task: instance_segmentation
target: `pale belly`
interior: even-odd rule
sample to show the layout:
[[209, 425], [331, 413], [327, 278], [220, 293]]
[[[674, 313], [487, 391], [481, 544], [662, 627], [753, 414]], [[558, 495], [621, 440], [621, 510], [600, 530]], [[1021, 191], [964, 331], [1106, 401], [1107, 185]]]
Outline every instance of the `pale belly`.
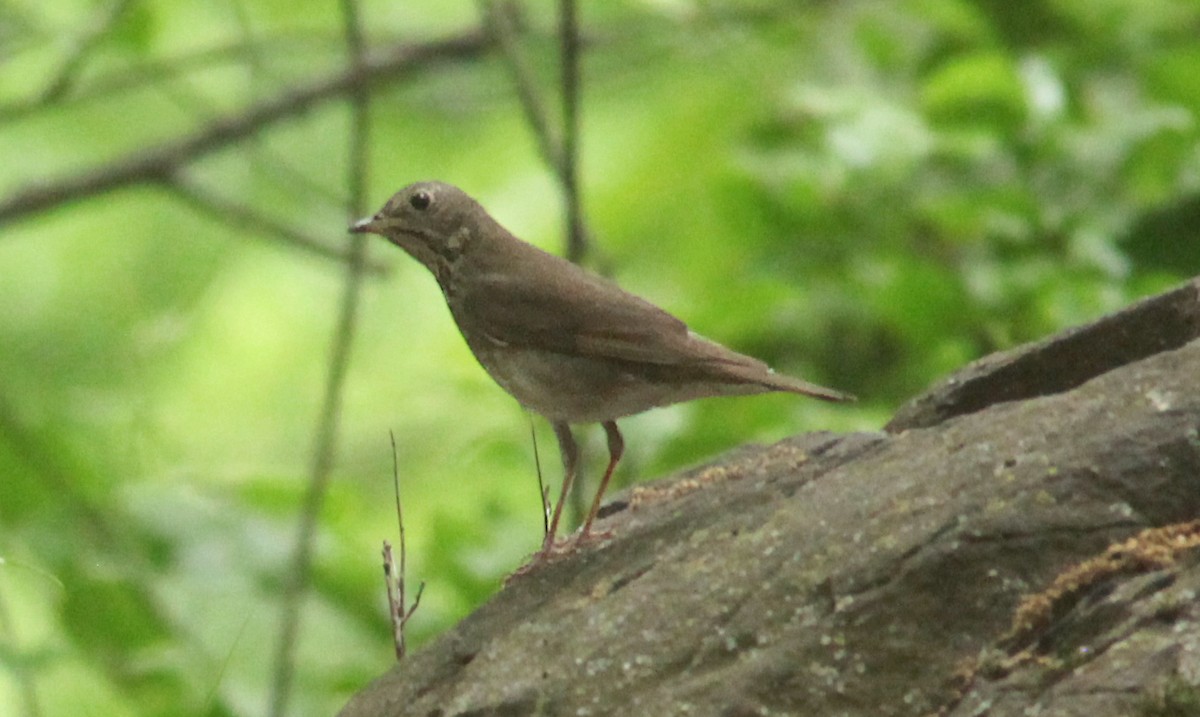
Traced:
[[635, 414], [656, 407], [711, 396], [761, 393], [768, 389], [753, 385], [697, 380], [695, 373], [659, 366], [614, 362], [539, 351], [496, 347], [487, 349], [485, 356], [476, 355], [480, 362], [497, 383], [527, 408], [551, 420], [572, 423], [601, 422]]

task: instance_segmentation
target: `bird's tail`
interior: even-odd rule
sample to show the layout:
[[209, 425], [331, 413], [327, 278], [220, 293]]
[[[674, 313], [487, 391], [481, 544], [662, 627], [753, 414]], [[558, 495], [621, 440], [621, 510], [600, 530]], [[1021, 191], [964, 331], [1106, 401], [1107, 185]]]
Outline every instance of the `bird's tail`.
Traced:
[[703, 356], [718, 378], [746, 386], [747, 392], [770, 391], [783, 391], [807, 396], [831, 402], [851, 402], [857, 400], [855, 396], [789, 376], [777, 373], [762, 361], [742, 354], [690, 332], [688, 349], [692, 356]]
[[857, 400], [856, 396], [788, 376], [770, 371], [764, 380], [760, 380], [762, 385], [772, 390], [784, 391], [803, 395], [831, 402], [852, 402]]

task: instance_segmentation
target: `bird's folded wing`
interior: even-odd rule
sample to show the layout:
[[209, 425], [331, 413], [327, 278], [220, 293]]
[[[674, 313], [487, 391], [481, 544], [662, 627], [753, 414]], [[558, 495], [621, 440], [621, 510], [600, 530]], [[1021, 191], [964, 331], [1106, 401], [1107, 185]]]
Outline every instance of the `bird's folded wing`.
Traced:
[[650, 303], [619, 288], [605, 280], [568, 265], [569, 269], [540, 273], [536, 280], [498, 272], [478, 276], [469, 292], [459, 297], [465, 306], [461, 316], [475, 323], [474, 330], [495, 342], [516, 347], [663, 365], [692, 365], [712, 363], [741, 363], [748, 358], [708, 341], [694, 338], [684, 322]]
[[765, 363], [739, 353], [692, 333], [682, 321], [648, 302], [562, 260], [537, 263], [537, 272], [485, 271], [476, 274], [468, 287], [459, 287], [455, 298], [462, 308], [454, 313], [465, 335], [483, 336], [487, 340], [504, 346], [678, 368], [695, 377], [706, 376], [717, 381], [760, 385], [769, 390], [789, 391], [831, 401], [854, 400], [852, 396], [771, 371]]

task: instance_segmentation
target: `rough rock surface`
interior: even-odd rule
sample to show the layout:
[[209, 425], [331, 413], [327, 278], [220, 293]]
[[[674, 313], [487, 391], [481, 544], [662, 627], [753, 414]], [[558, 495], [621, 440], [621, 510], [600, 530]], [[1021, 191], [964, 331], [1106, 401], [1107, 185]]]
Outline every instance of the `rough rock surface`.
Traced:
[[736, 452], [717, 463], [636, 489], [609, 508], [604, 524], [615, 538], [519, 576], [470, 617], [365, 688], [343, 710], [344, 717], [507, 715], [1057, 715], [1200, 714], [1200, 561], [1193, 546], [1199, 541], [1200, 475], [1200, 280], [1083, 327], [974, 364], [901, 410], [885, 433], [844, 435], [812, 434]]

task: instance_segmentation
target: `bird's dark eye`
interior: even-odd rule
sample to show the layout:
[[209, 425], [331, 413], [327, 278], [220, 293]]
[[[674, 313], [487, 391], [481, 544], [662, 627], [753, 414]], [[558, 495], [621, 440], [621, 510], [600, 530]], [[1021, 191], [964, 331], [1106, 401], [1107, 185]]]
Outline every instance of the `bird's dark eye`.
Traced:
[[409, 202], [414, 209], [420, 210], [424, 210], [431, 204], [431, 197], [428, 192], [420, 191], [415, 193], [410, 197]]

